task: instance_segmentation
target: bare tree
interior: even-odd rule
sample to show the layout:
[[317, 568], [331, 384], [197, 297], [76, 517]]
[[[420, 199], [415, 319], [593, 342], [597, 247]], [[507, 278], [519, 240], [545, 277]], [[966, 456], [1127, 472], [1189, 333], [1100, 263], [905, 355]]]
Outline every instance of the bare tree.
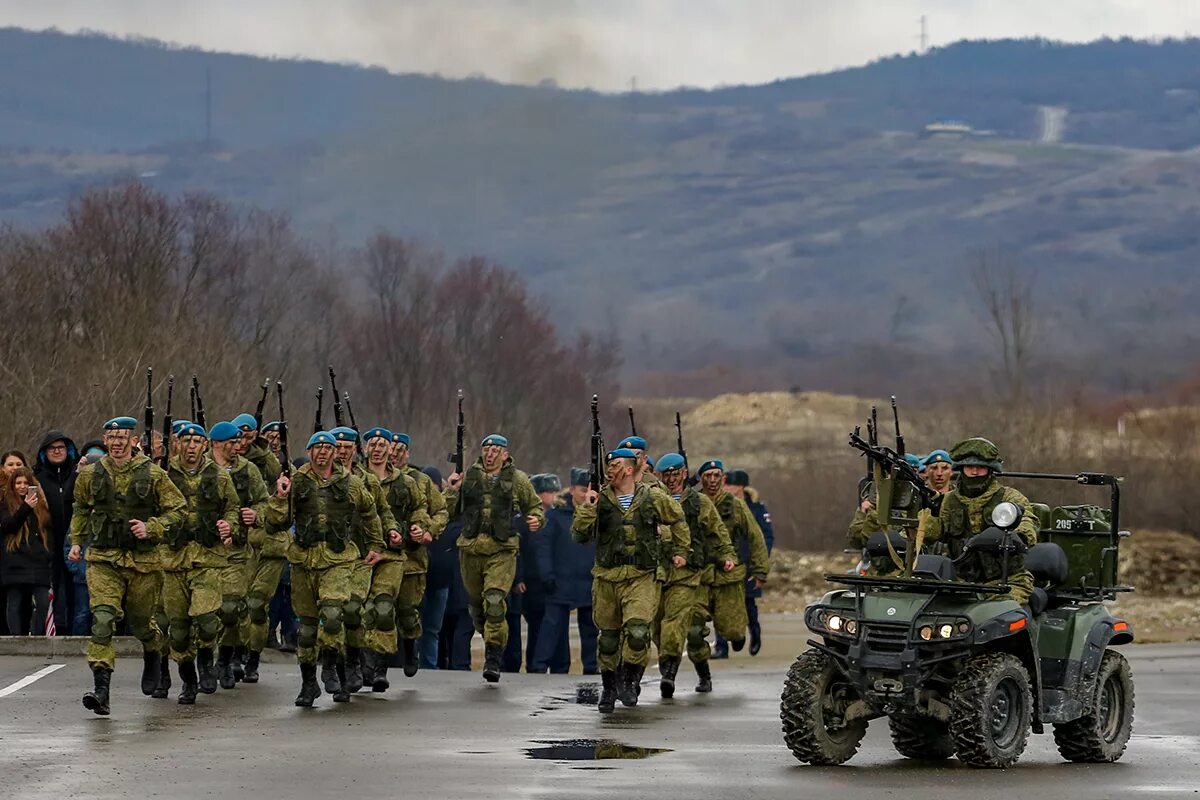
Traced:
[[998, 349], [999, 363], [995, 373], [996, 380], [1011, 402], [1025, 398], [1039, 329], [1035, 295], [1036, 273], [1022, 268], [1000, 248], [990, 250], [981, 250], [975, 256], [971, 276], [981, 308]]

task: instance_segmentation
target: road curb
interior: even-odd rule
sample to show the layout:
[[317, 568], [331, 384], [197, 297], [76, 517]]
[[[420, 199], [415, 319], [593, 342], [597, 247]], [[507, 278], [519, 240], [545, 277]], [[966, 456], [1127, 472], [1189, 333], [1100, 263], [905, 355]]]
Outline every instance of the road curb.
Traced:
[[[0, 636], [0, 656], [19, 656], [49, 658], [71, 658], [84, 656], [90, 638], [82, 636], [59, 636], [51, 637], [29, 636]], [[113, 646], [118, 657], [139, 657], [143, 651], [139, 641], [133, 637], [122, 636], [113, 638]], [[296, 655], [269, 649], [262, 653], [261, 660], [266, 663], [284, 663], [294, 661]]]

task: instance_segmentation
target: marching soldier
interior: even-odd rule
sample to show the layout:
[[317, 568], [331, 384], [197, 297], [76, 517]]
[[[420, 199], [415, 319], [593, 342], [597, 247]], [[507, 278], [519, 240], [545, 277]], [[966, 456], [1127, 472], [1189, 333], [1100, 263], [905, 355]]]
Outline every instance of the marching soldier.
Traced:
[[632, 435], [625, 438], [617, 445], [617, 449], [626, 449], [631, 450], [636, 454], [637, 466], [637, 474], [636, 481], [645, 482], [654, 487], [665, 491], [665, 487], [654, 473], [653, 463], [649, 457], [647, 440], [643, 436]]
[[735, 568], [736, 558], [729, 534], [717, 510], [708, 496], [686, 485], [688, 476], [684, 458], [678, 453], [666, 453], [656, 462], [660, 479], [674, 500], [681, 506], [690, 534], [690, 552], [684, 567], [668, 566], [657, 618], [661, 694], [665, 699], [673, 696], [676, 676], [686, 641], [688, 655], [700, 678], [700, 687], [711, 686], [707, 621], [711, 620], [710, 601], [716, 568], [727, 574]]
[[[764, 536], [752, 513], [744, 501], [732, 495], [725, 487], [725, 469], [722, 461], [714, 459], [703, 463], [698, 472], [702, 490], [714, 504], [730, 535], [738, 562], [733, 570], [715, 574], [712, 591], [712, 615], [717, 633], [727, 639], [734, 651], [741, 651], [744, 646], [748, 624], [744, 584], [749, 578], [756, 589], [762, 588], [769, 570], [769, 560]], [[748, 565], [741, 557], [739, 551], [746, 548], [750, 556]], [[706, 689], [698, 687], [698, 691], [711, 691], [710, 681]]]
[[522, 515], [531, 532], [537, 532], [545, 522], [542, 504], [527, 475], [516, 468], [508, 451], [508, 440], [500, 434], [491, 434], [481, 441], [482, 455], [463, 474], [453, 473], [448, 478], [450, 489], [448, 504], [457, 509], [463, 520], [463, 528], [458, 543], [463, 583], [468, 596], [468, 606], [477, 632], [483, 635], [485, 643], [484, 679], [490, 682], [499, 682], [502, 654], [508, 638], [506, 598], [516, 575], [519, 540], [513, 523], [515, 514]]
[[[255, 417], [250, 413], [241, 413], [231, 421], [240, 430], [240, 440], [238, 444], [238, 455], [242, 456], [257, 468], [265, 483], [271, 486], [282, 472], [282, 467], [277, 456], [273, 451], [265, 434], [258, 431]], [[274, 423], [276, 441], [278, 437], [278, 423]], [[264, 432], [269, 425], [263, 425]]]
[[386, 506], [396, 524], [395, 529], [389, 532], [386, 543], [389, 553], [404, 554], [402, 558], [384, 560], [376, 566], [372, 579], [367, 616], [372, 622], [366, 638], [369, 649], [365, 652], [372, 662], [372, 691], [382, 692], [388, 689], [387, 673], [388, 659], [398, 648], [398, 636], [403, 640], [403, 663], [405, 675], [410, 677], [416, 674], [418, 667], [416, 640], [421, 636], [420, 602], [424, 594], [428, 559], [427, 546], [434, 538], [426, 505], [426, 497], [415, 480], [401, 468], [389, 464], [393, 433], [377, 426], [365, 434], [367, 461], [365, 468], [381, 487], [380, 507]]
[[427, 512], [430, 518], [430, 527], [426, 530], [435, 538], [439, 537], [449, 522], [449, 513], [445, 497], [431, 478], [420, 469], [410, 463], [411, 448], [411, 439], [407, 433], [392, 432], [392, 446], [389, 452], [390, 465], [400, 468], [416, 481], [421, 492], [425, 495]]
[[600, 492], [589, 489], [582, 505], [576, 506], [571, 535], [581, 544], [596, 540], [596, 562], [593, 572], [593, 616], [599, 629], [598, 654], [603, 686], [597, 709], [602, 713], [613, 713], [617, 697], [626, 707], [636, 705], [640, 679], [648, 661], [653, 622], [658, 609], [661, 578], [668, 563], [677, 571], [686, 565], [691, 543], [681, 507], [663, 491], [638, 481], [640, 459], [634, 450], [619, 448], [605, 455], [607, 484]]
[[[213, 671], [213, 649], [224, 625], [236, 627], [240, 620], [236, 596], [224, 594], [226, 571], [231, 569], [240, 574], [244, 570], [245, 534], [240, 525], [238, 497], [231, 476], [207, 456], [209, 437], [201, 426], [190, 422], [179, 431], [180, 449], [168, 466], [168, 474], [187, 504], [184, 520], [168, 529], [161, 551], [163, 564], [163, 605], [169, 622], [168, 637], [172, 659], [177, 662], [182, 685], [178, 703], [192, 705], [198, 692], [213, 693], [218, 683]], [[225, 428], [222, 435], [230, 436], [230, 428]]]
[[[337, 676], [336, 661], [344, 645], [344, 609], [350, 598], [353, 565], [361, 560], [370, 567], [381, 561], [382, 533], [374, 502], [362, 481], [334, 462], [335, 439], [330, 432], [319, 431], [310, 437], [307, 447], [309, 462], [294, 472], [292, 478], [282, 474], [276, 481], [276, 491], [267, 504], [267, 527], [283, 531], [294, 523], [296, 528], [295, 540], [287, 552], [292, 568], [292, 604], [300, 623], [298, 656], [303, 684], [294, 704], [310, 708], [321, 692], [316, 679], [318, 654], [328, 680], [325, 687], [337, 702], [349, 702], [350, 696]], [[362, 540], [367, 552], [360, 551], [355, 536]]]
[[[221, 570], [222, 620], [224, 627], [218, 658], [219, 681], [223, 689], [232, 689], [238, 679], [253, 683], [258, 681], [259, 652], [246, 648], [250, 631], [250, 584], [257, 573], [257, 552], [263, 545], [266, 535], [264, 525], [269, 492], [258, 467], [238, 453], [243, 437], [242, 432], [230, 422], [219, 422], [211, 429], [212, 457], [217, 466], [229, 475], [238, 497], [238, 528], [241, 532], [236, 544], [225, 550], [228, 565]], [[244, 665], [242, 659], [242, 653], [247, 653]]]
[[163, 641], [152, 620], [159, 601], [162, 580], [161, 563], [155, 546], [172, 526], [182, 520], [186, 503], [165, 472], [146, 457], [131, 455], [137, 421], [131, 417], [117, 417], [104, 424], [103, 443], [109, 452], [98, 461], [81, 469], [76, 480], [68, 559], [75, 563], [83, 559], [82, 546], [88, 545], [86, 571], [92, 620], [92, 632], [86, 659], [93, 672], [94, 689], [83, 696], [83, 705], [98, 715], [110, 714], [110, 685], [116, 657], [112, 642], [118, 623], [124, 618], [131, 633], [142, 643], [144, 664], [140, 689], [148, 696], [160, 685]]

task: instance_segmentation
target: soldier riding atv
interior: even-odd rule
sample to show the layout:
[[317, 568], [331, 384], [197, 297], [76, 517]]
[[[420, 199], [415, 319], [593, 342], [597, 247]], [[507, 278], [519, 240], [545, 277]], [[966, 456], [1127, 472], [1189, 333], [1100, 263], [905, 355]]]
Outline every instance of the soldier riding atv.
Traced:
[[[1050, 723], [1060, 754], [1073, 762], [1113, 762], [1122, 756], [1133, 728], [1134, 687], [1126, 658], [1109, 647], [1133, 641], [1132, 625], [1111, 615], [1104, 602], [1129, 589], [1117, 584], [1120, 490], [1118, 477], [1097, 473], [1061, 474], [1007, 473], [1011, 477], [1108, 488], [1108, 505], [1045, 507], [994, 481], [1002, 469], [998, 449], [985, 439], [966, 440], [950, 452], [957, 465], [980, 467], [943, 502], [937, 518], [929, 513], [930, 496], [917, 473], [905, 462], [901, 435], [894, 450], [857, 437], [850, 442], [871, 460], [881, 531], [869, 537], [866, 555], [877, 568], [866, 575], [828, 575], [828, 581], [844, 585], [805, 610], [806, 625], [820, 638], [792, 664], [780, 702], [784, 741], [801, 762], [826, 765], [844, 763], [856, 753], [870, 720], [887, 716], [895, 749], [910, 759], [944, 759], [953, 755], [973, 767], [1004, 768], [1018, 761], [1031, 730], [1041, 734]], [[919, 552], [928, 539], [941, 554]]]

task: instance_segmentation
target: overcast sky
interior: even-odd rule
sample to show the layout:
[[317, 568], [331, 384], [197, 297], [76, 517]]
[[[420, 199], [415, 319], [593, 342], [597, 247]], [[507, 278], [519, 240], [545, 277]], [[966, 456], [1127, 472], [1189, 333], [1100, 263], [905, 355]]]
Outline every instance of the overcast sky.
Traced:
[[1080, 42], [1104, 36], [1161, 37], [1200, 33], [1200, 0], [289, 0], [0, 0], [0, 25], [135, 34], [208, 49], [379, 65], [398, 72], [436, 72], [450, 77], [479, 73], [508, 82], [534, 82], [551, 77], [566, 86], [622, 90], [636, 74], [639, 88], [755, 83], [861, 64], [879, 56], [913, 50], [918, 46], [919, 18], [926, 14], [931, 46], [963, 39], [1038, 35]]

